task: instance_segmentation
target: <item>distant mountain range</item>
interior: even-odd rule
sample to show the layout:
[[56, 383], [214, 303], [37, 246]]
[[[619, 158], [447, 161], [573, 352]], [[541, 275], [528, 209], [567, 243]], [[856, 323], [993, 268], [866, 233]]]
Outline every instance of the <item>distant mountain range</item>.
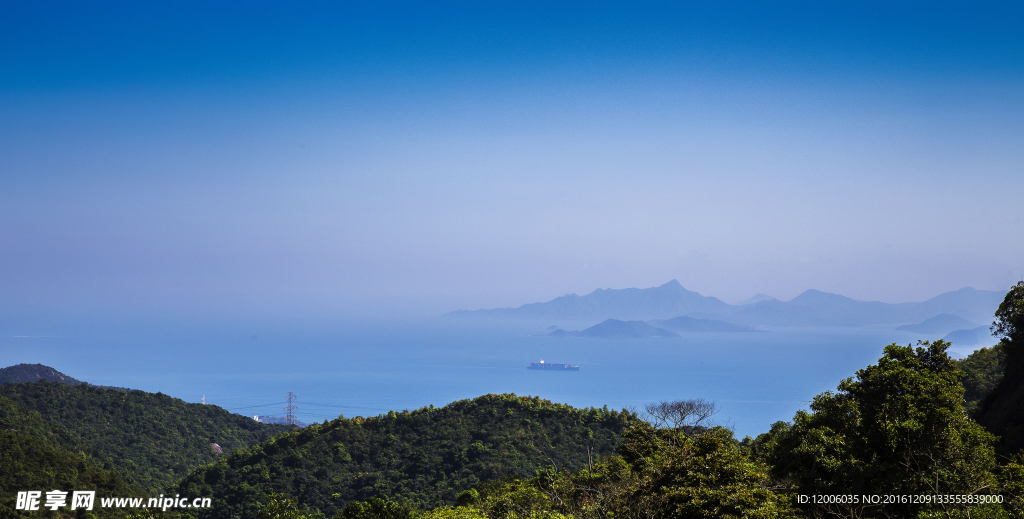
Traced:
[[977, 290], [969, 287], [942, 294], [923, 302], [892, 304], [888, 303], [859, 301], [840, 295], [810, 289], [789, 301], [781, 301], [761, 294], [739, 305], [730, 305], [718, 299], [687, 290], [676, 279], [660, 286], [646, 289], [600, 289], [583, 296], [568, 294], [547, 302], [533, 303], [514, 308], [503, 308], [471, 311], [461, 310], [445, 314], [446, 318], [467, 319], [601, 321], [608, 319], [635, 321], [666, 320], [682, 316], [698, 319], [707, 319], [745, 326], [853, 326], [918, 323], [945, 313], [970, 324], [990, 321], [1004, 294], [1000, 292]]
[[472, 311], [460, 310], [445, 315], [450, 317], [465, 318], [600, 321], [611, 318], [622, 320], [633, 320], [664, 319], [697, 313], [729, 313], [732, 306], [714, 297], [707, 297], [685, 289], [675, 279], [658, 287], [643, 289], [632, 288], [624, 289], [598, 289], [587, 295], [568, 294], [547, 302], [527, 304], [516, 308], [506, 308]]

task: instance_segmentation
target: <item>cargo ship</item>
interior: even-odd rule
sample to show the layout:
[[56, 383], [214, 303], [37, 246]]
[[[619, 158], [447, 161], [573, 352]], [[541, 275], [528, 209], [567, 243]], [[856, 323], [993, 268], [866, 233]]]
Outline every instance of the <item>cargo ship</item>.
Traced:
[[571, 371], [579, 371], [579, 366], [562, 363], [547, 363], [541, 359], [537, 362], [531, 363], [526, 369], [539, 370]]

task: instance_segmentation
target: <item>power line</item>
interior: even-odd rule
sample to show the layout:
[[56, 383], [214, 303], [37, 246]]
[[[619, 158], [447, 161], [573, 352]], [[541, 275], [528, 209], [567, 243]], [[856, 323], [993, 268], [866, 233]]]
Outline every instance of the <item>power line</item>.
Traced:
[[238, 410], [243, 409], [249, 409], [259, 407], [275, 406], [285, 402], [277, 402], [273, 403], [257, 405], [241, 407], [231, 408], [225, 408], [225, 410], [230, 411]]

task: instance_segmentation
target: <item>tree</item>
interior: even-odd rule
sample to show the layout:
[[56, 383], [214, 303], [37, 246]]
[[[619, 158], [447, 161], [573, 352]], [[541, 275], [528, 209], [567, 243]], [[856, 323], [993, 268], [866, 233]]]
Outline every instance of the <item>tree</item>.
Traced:
[[965, 373], [962, 383], [965, 391], [965, 408], [972, 414], [978, 410], [982, 402], [988, 397], [1003, 378], [1006, 366], [1006, 361], [1002, 343], [993, 346], [977, 350], [965, 358], [957, 361], [960, 369]]
[[478, 510], [489, 519], [611, 519], [772, 518], [787, 517], [792, 510], [785, 500], [766, 487], [767, 466], [748, 459], [746, 452], [734, 439], [731, 431], [706, 422], [714, 411], [714, 404], [701, 400], [653, 403], [644, 408], [653, 423], [639, 422], [626, 431], [618, 456], [595, 460], [577, 472], [559, 471], [549, 467], [528, 480], [512, 477], [481, 484], [459, 496], [457, 505]]
[[340, 519], [415, 519], [417, 511], [398, 502], [374, 497], [364, 502], [356, 501], [350, 501], [342, 511], [334, 517]]
[[1002, 346], [1006, 359], [1004, 376], [989, 396], [983, 401], [977, 414], [977, 420], [990, 431], [1001, 437], [997, 449], [1001, 455], [1011, 455], [1024, 449], [1024, 281], [1021, 281], [1009, 290], [995, 314], [996, 319], [991, 327], [993, 334], [1002, 338]]
[[323, 514], [315, 511], [311, 512], [300, 508], [295, 501], [282, 494], [276, 493], [270, 495], [267, 503], [259, 505], [256, 515], [258, 519], [324, 519]]
[[[948, 342], [920, 342], [918, 347], [888, 345], [877, 365], [871, 365], [839, 384], [837, 392], [826, 392], [815, 397], [808, 412], [798, 412], [792, 424], [776, 424], [763, 443], [775, 477], [789, 482], [797, 493], [803, 495], [909, 495], [988, 494], [997, 492], [997, 483], [992, 471], [996, 466], [993, 445], [996, 438], [966, 416], [963, 406], [963, 389], [959, 382], [962, 375], [956, 364], [946, 353]], [[866, 502], [858, 498], [856, 502], [807, 504], [802, 507], [813, 516], [850, 517], [911, 517], [921, 514], [956, 516], [966, 511], [963, 505], [908, 503], [889, 504]]]
[[1024, 519], [1024, 455], [1018, 454], [1000, 468], [1000, 479], [1001, 486], [1000, 493], [1004, 498], [1004, 506], [1008, 513], [1009, 519]]
[[1005, 343], [1015, 344], [1019, 347], [1024, 346], [1024, 282], [1018, 282], [1007, 294], [995, 312], [995, 319], [992, 323], [992, 335], [1001, 338]]
[[664, 428], [668, 427], [677, 429], [690, 436], [694, 433], [706, 430], [706, 425], [717, 412], [717, 408], [715, 404], [702, 399], [690, 399], [692, 400], [666, 401], [644, 405], [644, 418], [653, 426], [657, 428]]
[[750, 460], [734, 439], [731, 431], [723, 427], [714, 427], [693, 435], [693, 426], [657, 429], [648, 425], [638, 425], [629, 430], [619, 451], [632, 470], [632, 482], [618, 498], [619, 516], [674, 519], [695, 518], [772, 518], [786, 515], [788, 508], [780, 497], [765, 487], [767, 480], [767, 468]]

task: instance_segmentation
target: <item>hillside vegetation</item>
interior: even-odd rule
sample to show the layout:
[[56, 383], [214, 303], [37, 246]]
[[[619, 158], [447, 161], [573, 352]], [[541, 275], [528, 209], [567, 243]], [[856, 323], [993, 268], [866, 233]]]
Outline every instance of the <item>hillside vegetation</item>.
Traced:
[[[91, 448], [65, 429], [43, 420], [38, 413], [18, 405], [6, 397], [0, 397], [0, 518], [16, 517], [13, 511], [17, 492], [29, 490], [96, 490], [98, 495], [132, 496], [140, 494], [140, 489], [131, 486], [114, 470], [110, 460], [96, 457]], [[120, 514], [101, 514], [99, 510], [93, 510], [98, 515], [103, 516]]]
[[1003, 376], [993, 389], [990, 395], [983, 400], [976, 414], [976, 420], [1001, 438], [996, 449], [1003, 455], [1010, 455], [1024, 451], [1024, 280], [1016, 284], [1006, 295], [996, 313], [996, 320], [993, 324], [994, 334], [1001, 338], [1005, 369]]
[[964, 396], [965, 407], [969, 413], [976, 413], [982, 402], [988, 397], [1003, 378], [1005, 370], [1005, 358], [1004, 347], [1002, 343], [994, 346], [977, 350], [967, 357], [958, 361], [958, 367], [965, 373], [961, 381], [965, 390]]
[[[0, 430], [0, 506], [0, 519], [19, 517], [14, 511], [17, 492], [30, 490], [45, 491], [56, 489], [65, 491], [84, 490], [96, 491], [98, 496], [133, 496], [142, 495], [140, 490], [128, 484], [115, 472], [98, 467], [82, 454], [56, 448], [36, 437], [7, 430]], [[102, 517], [121, 514], [117, 510], [105, 511], [99, 508], [98, 499], [94, 506], [93, 515]], [[28, 512], [36, 514], [45, 514], [48, 510], [42, 512]]]
[[[5, 397], [18, 406], [36, 412], [41, 420], [58, 427], [55, 434], [63, 438], [59, 443], [51, 443], [54, 447], [86, 451], [98, 460], [109, 460], [116, 471], [128, 482], [142, 488], [160, 490], [170, 487], [196, 467], [213, 462], [220, 456], [211, 444], [216, 443], [227, 453], [237, 449], [254, 445], [286, 430], [289, 426], [258, 423], [248, 418], [230, 413], [216, 406], [189, 403], [158, 393], [106, 389], [85, 384], [73, 385], [45, 382], [0, 384], [0, 396]], [[32, 435], [43, 439], [50, 435], [48, 431]]]
[[349, 501], [382, 498], [398, 501], [409, 507], [431, 508], [454, 502], [458, 494], [481, 482], [511, 475], [529, 476], [550, 464], [561, 470], [575, 470], [600, 457], [612, 454], [620, 442], [623, 431], [638, 421], [633, 414], [602, 409], [579, 409], [536, 398], [503, 394], [458, 401], [441, 408], [430, 407], [369, 418], [340, 419], [285, 433], [259, 446], [236, 452], [212, 465], [201, 468], [182, 481], [177, 492], [191, 496], [212, 496], [215, 508], [199, 516], [224, 518], [253, 516], [258, 505], [267, 502], [272, 493], [281, 492], [329, 515], [339, 512]]

